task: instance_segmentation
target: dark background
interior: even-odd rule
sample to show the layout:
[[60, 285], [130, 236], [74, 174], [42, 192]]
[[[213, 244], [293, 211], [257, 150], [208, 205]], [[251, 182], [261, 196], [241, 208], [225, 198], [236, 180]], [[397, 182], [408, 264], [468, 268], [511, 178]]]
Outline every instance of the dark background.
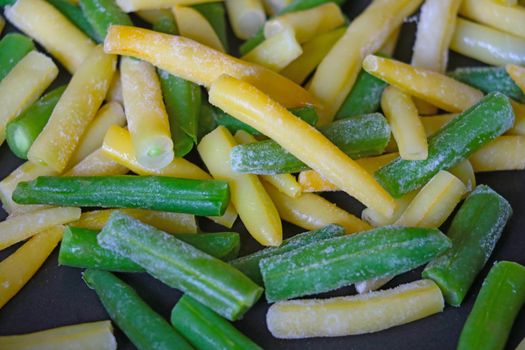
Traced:
[[[408, 324], [372, 334], [333, 338], [318, 338], [303, 340], [281, 340], [273, 338], [266, 328], [265, 317], [268, 306], [263, 297], [246, 315], [244, 319], [235, 323], [237, 328], [266, 349], [361, 349], [365, 350], [390, 349], [424, 349], [433, 350], [454, 349], [464, 323], [471, 309], [483, 279], [494, 262], [498, 260], [509, 260], [525, 264], [525, 233], [522, 229], [525, 225], [525, 175], [523, 171], [480, 174], [476, 177], [479, 183], [488, 184], [507, 199], [514, 209], [514, 213], [485, 269], [481, 272], [460, 309], [448, 306], [442, 313]], [[79, 269], [57, 266], [57, 248], [40, 270], [15, 297], [0, 310], [0, 335], [27, 333], [72, 324], [108, 319], [107, 315], [94, 292], [88, 289], [82, 280]], [[182, 294], [164, 285], [146, 274], [118, 274], [121, 278], [134, 287], [142, 298], [168, 320], [173, 306]], [[404, 25], [397, 48], [395, 57], [406, 62], [410, 61], [416, 23], [409, 19]], [[0, 178], [4, 178], [22, 162], [9, 151], [6, 142], [0, 149]], [[326, 197], [358, 217], [363, 207], [344, 193], [327, 193]], [[513, 350], [525, 335], [525, 312], [521, 310], [510, 335], [507, 348]], [[260, 249], [259, 245], [251, 238], [238, 220], [233, 230], [241, 233], [242, 242], [241, 255]], [[360, 13], [370, 1], [364, 0], [349, 0], [344, 12], [350, 19]], [[449, 68], [482, 64], [451, 52]], [[420, 279], [421, 268], [397, 277], [387, 287]], [[120, 349], [135, 349], [130, 342], [120, 330], [114, 329]], [[225, 230], [203, 218], [199, 223], [202, 230], [208, 232]], [[341, 296], [355, 293], [352, 286], [322, 296]], [[284, 222], [285, 237], [304, 231]], [[68, 76], [63, 68], [62, 73], [53, 86], [68, 82]], [[16, 250], [18, 245], [0, 252], [0, 261]], [[5, 219], [5, 213], [0, 208], [0, 219]], [[198, 162], [195, 152], [189, 157]], [[7, 31], [14, 30], [8, 26]]]

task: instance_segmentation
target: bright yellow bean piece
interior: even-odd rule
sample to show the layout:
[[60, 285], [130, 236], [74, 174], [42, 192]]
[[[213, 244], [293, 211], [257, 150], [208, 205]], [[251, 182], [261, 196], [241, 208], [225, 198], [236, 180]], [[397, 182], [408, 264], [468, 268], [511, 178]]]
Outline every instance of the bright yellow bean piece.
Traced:
[[363, 68], [369, 73], [387, 82], [412, 96], [417, 97], [450, 112], [461, 112], [479, 101], [483, 96], [482, 92], [445, 75], [425, 69], [413, 67], [405, 63], [395, 60], [372, 55], [368, 55], [363, 62]]
[[263, 26], [266, 18], [262, 1], [260, 0], [226, 0], [225, 3], [229, 20], [234, 34], [239, 38], [245, 40], [256, 34], [259, 29]]
[[[166, 212], [138, 209], [120, 209], [118, 210], [137, 219], [145, 223], [153, 226], [165, 232], [172, 233], [197, 233], [198, 228], [194, 215], [180, 213]], [[69, 226], [79, 227], [94, 230], [101, 230], [107, 222], [110, 215], [117, 209], [107, 209], [103, 210], [96, 210], [83, 213], [78, 221], [71, 222]]]
[[414, 198], [417, 195], [418, 191], [413, 191], [409, 193], [404, 195], [396, 200], [396, 208], [393, 215], [389, 217], [387, 217], [370, 208], [367, 208], [362, 211], [361, 216], [362, 219], [374, 227], [380, 227], [394, 224], [399, 218], [403, 213]]
[[122, 10], [126, 12], [135, 12], [141, 10], [151, 10], [172, 8], [173, 6], [180, 5], [193, 5], [201, 3], [214, 2], [219, 0], [116, 0], [117, 3]]
[[418, 8], [423, 0], [376, 0], [361, 13], [350, 25], [344, 35], [332, 48], [320, 64], [309, 86], [309, 91], [320, 100], [324, 108], [321, 112], [320, 125], [328, 124], [339, 109], [353, 86], [361, 67], [361, 63], [366, 55], [376, 52], [396, 29], [401, 25], [404, 19]]
[[510, 135], [506, 136], [502, 136], [493, 141], [475, 153], [469, 158], [475, 172], [501, 171], [512, 170], [521, 170], [525, 169], [525, 136], [517, 135]]
[[26, 284], [42, 265], [61, 239], [64, 227], [59, 225], [48, 228], [47, 230], [37, 234], [33, 237], [16, 251], [0, 263], [0, 308], [4, 306], [9, 300], [15, 296], [22, 287]]
[[460, 11], [461, 15], [472, 20], [509, 33], [525, 38], [525, 8], [519, 5], [509, 6], [509, 4], [503, 4], [498, 1], [492, 0], [462, 0]]
[[50, 167], [58, 172], [62, 172], [68, 164], [79, 142], [81, 137], [103, 102], [115, 71], [116, 61], [116, 56], [105, 54], [101, 46], [96, 46], [81, 66], [76, 71], [66, 89], [55, 107], [49, 120], [43, 130], [34, 142], [28, 153], [28, 159], [32, 162]]
[[219, 38], [213, 28], [203, 15], [191, 7], [178, 5], [173, 7], [173, 12], [180, 35], [191, 39], [208, 46], [218, 51], [225, 52], [225, 50]]
[[243, 56], [242, 59], [250, 62], [259, 64], [272, 70], [278, 72], [288, 65], [303, 53], [302, 47], [297, 41], [293, 29], [286, 28], [275, 35], [263, 41], [263, 42]]
[[325, 33], [338, 27], [344, 24], [345, 19], [340, 7], [332, 2], [331, 2], [306, 10], [287, 13], [269, 21], [264, 25], [264, 32], [265, 38], [270, 38], [278, 34], [284, 30], [293, 30], [299, 43], [304, 43], [312, 39], [317, 35]]
[[105, 42], [105, 51], [111, 53], [132, 56], [147, 61], [160, 68], [192, 82], [209, 87], [214, 80], [225, 74], [244, 80], [254, 85], [287, 107], [298, 107], [316, 104], [316, 101], [311, 94], [290, 80], [264, 67], [243, 61], [198, 43], [190, 39], [178, 36], [173, 36], [135, 27], [114, 25], [110, 29]]
[[518, 103], [512, 100], [510, 100], [511, 104], [512, 105], [515, 117], [515, 122], [513, 128], [507, 131], [508, 134], [525, 135], [525, 104]]
[[64, 174], [64, 176], [104, 176], [123, 175], [128, 173], [128, 168], [125, 167], [106, 156], [101, 147], [87, 156]]
[[4, 249], [14, 244], [24, 240], [38, 233], [49, 229], [56, 225], [65, 224], [79, 219], [82, 211], [78, 208], [68, 207], [57, 207], [41, 210], [36, 212], [18, 215], [19, 216], [10, 217], [6, 220], [0, 223], [0, 249]]
[[240, 217], [248, 231], [261, 245], [268, 246], [279, 246], [282, 241], [282, 226], [280, 218], [276, 208], [257, 176], [250, 174], [242, 174], [234, 172], [231, 168], [230, 161], [230, 153], [233, 147], [238, 144], [226, 128], [220, 126], [204, 137], [199, 144], [197, 148], [200, 155], [203, 161], [212, 175], [215, 179], [228, 181], [230, 189], [231, 200]]
[[464, 160], [454, 167], [448, 170], [452, 174], [463, 182], [466, 188], [466, 192], [465, 195], [473, 190], [476, 186], [476, 182], [475, 173], [472, 165], [468, 159]]
[[5, 14], [8, 20], [16, 27], [29, 36], [33, 38], [49, 52], [54, 57], [65, 66], [69, 72], [74, 73], [88, 56], [95, 45], [86, 35], [65, 17], [52, 5], [46, 1], [42, 0], [18, 0], [14, 5], [6, 7]]
[[0, 145], [5, 141], [5, 129], [8, 122], [16, 117], [21, 112], [36, 100], [54, 80], [58, 74], [58, 69], [51, 59], [44, 55], [33, 50], [25, 56], [0, 82]]
[[[243, 81], [227, 76], [223, 76], [214, 82], [209, 92], [210, 102], [236, 118], [253, 127], [274, 140], [284, 148], [314, 170], [318, 171], [322, 176], [367, 206], [372, 207], [388, 216], [393, 213], [395, 204], [394, 200], [376, 181], [370, 174], [328, 140], [316, 129], [294, 115], [255, 87]], [[318, 158], [317, 154], [324, 154]]]
[[113, 329], [110, 321], [99, 321], [97, 322], [85, 323], [55, 328], [27, 334], [6, 336], [0, 336], [0, 347], [4, 350], [18, 350], [22, 349], [27, 350], [83, 349], [86, 350], [92, 349], [103, 350], [117, 350], [117, 344], [113, 334]]
[[330, 337], [361, 334], [375, 332], [417, 320], [442, 311], [444, 307], [444, 300], [439, 288], [432, 280], [422, 280], [405, 284], [389, 290], [360, 295], [325, 299], [312, 299], [285, 301], [276, 303], [269, 308], [267, 315], [267, 323], [270, 331], [274, 337], [289, 339], [317, 337]]
[[331, 224], [337, 224], [343, 227], [348, 234], [367, 230], [371, 228], [368, 224], [320, 196], [310, 193], [304, 193], [295, 199], [284, 194], [268, 183], [262, 182], [274, 203], [282, 219], [307, 230], [316, 230]]
[[502, 66], [508, 64], [516, 64], [521, 65], [525, 64], [525, 39], [487, 26], [472, 22], [458, 17], [455, 31], [451, 42], [450, 49], [464, 55], [488, 64]]

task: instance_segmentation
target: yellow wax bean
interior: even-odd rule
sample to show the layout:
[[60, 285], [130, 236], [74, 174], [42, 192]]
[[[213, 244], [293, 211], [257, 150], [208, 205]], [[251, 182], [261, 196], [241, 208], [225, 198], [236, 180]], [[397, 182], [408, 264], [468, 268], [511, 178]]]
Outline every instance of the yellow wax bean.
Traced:
[[409, 160], [425, 160], [428, 156], [428, 145], [425, 131], [418, 114], [417, 108], [409, 95], [390, 85], [384, 90], [381, 101], [381, 107], [390, 124], [393, 134], [398, 146], [400, 157]]
[[[395, 204], [394, 200], [376, 181], [370, 174], [328, 140], [316, 129], [294, 115], [255, 87], [243, 81], [227, 76], [223, 76], [214, 82], [209, 92], [210, 102], [236, 118], [253, 127], [272, 139], [311, 168], [317, 171], [325, 178], [366, 205], [372, 207], [388, 216], [393, 213]], [[317, 154], [324, 154], [318, 158]]]
[[284, 194], [268, 183], [262, 182], [274, 203], [282, 219], [307, 230], [314, 230], [322, 228], [330, 224], [337, 224], [343, 227], [348, 234], [367, 230], [371, 228], [368, 224], [320, 196], [310, 193], [304, 193], [295, 199]]
[[374, 227], [380, 227], [394, 224], [404, 212], [408, 206], [412, 201], [419, 191], [413, 191], [406, 194], [396, 200], [396, 208], [393, 215], [389, 217], [387, 217], [370, 208], [367, 208], [362, 211], [361, 216], [362, 220], [368, 223]]
[[120, 74], [119, 70], [116, 70], [111, 83], [106, 97], [106, 101], [112, 101], [117, 102], [121, 105], [123, 105], [122, 86], [121, 81]]
[[515, 122], [513, 128], [507, 131], [508, 134], [510, 134], [525, 135], [525, 104], [518, 103], [512, 100], [510, 100], [511, 104], [512, 105], [515, 117]]
[[235, 173], [231, 168], [230, 161], [230, 153], [236, 143], [233, 137], [226, 128], [220, 126], [204, 137], [199, 144], [197, 148], [200, 155], [203, 161], [212, 175], [215, 179], [228, 181], [230, 189], [231, 200], [247, 230], [261, 245], [268, 246], [279, 246], [282, 241], [282, 226], [280, 218], [276, 208], [265, 189], [256, 175]]
[[95, 45], [86, 35], [65, 17], [52, 5], [46, 1], [42, 0], [19, 0], [12, 6], [7, 6], [5, 12], [7, 19], [16, 27], [29, 36], [33, 38], [72, 73], [76, 71], [89, 54]]
[[0, 308], [4, 306], [11, 298], [15, 296], [22, 287], [26, 284], [42, 265], [62, 238], [63, 226], [53, 226], [42, 232], [37, 234], [33, 237], [7, 258], [0, 262]]
[[401, 226], [416, 227], [439, 228], [446, 220], [467, 191], [465, 184], [460, 180], [448, 172], [444, 171], [440, 171], [421, 189], [400, 217], [395, 224]]
[[153, 66], [146, 62], [124, 57], [121, 62], [121, 74], [124, 104], [128, 126], [137, 160], [142, 166], [152, 169], [162, 169], [173, 161], [174, 157], [173, 146], [167, 112], [164, 105], [159, 79]]
[[18, 183], [25, 181], [31, 181], [40, 176], [51, 176], [58, 175], [54, 170], [29, 162], [25, 162], [0, 182], [0, 198], [2, 202], [3, 208], [8, 214], [16, 215], [41, 209], [45, 206], [37, 205], [19, 205], [12, 200], [12, 195]]
[[398, 27], [398, 28], [393, 31], [392, 32], [378, 52], [383, 55], [389, 56], [393, 56], [394, 53], [396, 48], [399, 37], [401, 30], [401, 26]]
[[177, 5], [173, 7], [173, 12], [180, 35], [194, 40], [222, 52], [226, 52], [218, 36], [213, 28], [203, 15], [196, 10], [190, 7]]
[[[289, 174], [277, 174], [273, 175], [262, 175], [259, 177], [271, 184], [280, 191], [285, 194], [291, 197], [298, 197], [302, 192], [301, 186], [293, 175]], [[252, 135], [243, 130], [238, 130], [234, 136], [237, 143], [242, 144], [247, 144], [252, 143], [258, 141]]]
[[282, 104], [289, 108], [311, 105], [317, 103], [312, 95], [301, 87], [290, 80], [264, 67], [246, 62], [205, 46], [187, 38], [159, 33], [136, 27], [114, 25], [110, 29], [105, 42], [105, 48], [106, 52], [123, 55], [133, 56], [149, 62], [162, 69], [192, 82], [209, 87], [214, 80], [225, 74], [244, 80], [256, 86]]
[[342, 36], [347, 29], [343, 27], [317, 36], [303, 45], [302, 48], [303, 53], [296, 59], [283, 69], [280, 73], [301, 85], [306, 79], [316, 68], [334, 45]]
[[14, 244], [24, 240], [38, 233], [57, 225], [68, 223], [79, 219], [82, 211], [78, 208], [68, 207], [57, 207], [42, 210], [35, 212], [19, 215], [14, 217], [10, 217], [6, 220], [0, 223], [0, 249], [4, 249]]
[[339, 6], [332, 2], [331, 2], [302, 11], [290, 12], [268, 21], [264, 26], [264, 32], [265, 38], [269, 38], [280, 33], [282, 30], [292, 29], [296, 36], [298, 42], [303, 43], [312, 39], [317, 35], [330, 31], [344, 24], [345, 19]]
[[39, 97], [58, 75], [58, 69], [51, 59], [44, 55], [33, 50], [25, 56], [0, 82], [0, 145], [5, 141], [5, 129], [8, 122], [13, 119]]
[[177, 5], [193, 5], [201, 3], [214, 2], [221, 0], [116, 0], [117, 4], [123, 11], [128, 12], [135, 12], [141, 10], [146, 10], [167, 9], [171, 8]]
[[[126, 129], [116, 126], [111, 126], [106, 134], [102, 148], [104, 155], [139, 175], [155, 175], [204, 180], [211, 179], [211, 176], [197, 166], [183, 158], [176, 158], [168, 165], [162, 169], [158, 170], [149, 169], [144, 167], [138, 163], [131, 141], [131, 137], [129, 133]], [[237, 213], [231, 203], [222, 216], [212, 217], [208, 217], [213, 221], [229, 228], [232, 227], [237, 217]]]
[[117, 344], [113, 334], [113, 329], [110, 321], [99, 321], [97, 322], [85, 323], [61, 327], [27, 334], [6, 336], [0, 336], [0, 347], [4, 350], [35, 350], [78, 349], [117, 350]]
[[234, 34], [239, 38], [245, 40], [256, 34], [259, 29], [264, 25], [266, 18], [263, 5], [261, 0], [225, 0], [225, 3], [229, 20]]
[[[320, 174], [313, 170], [308, 170], [300, 172], [299, 176], [299, 182], [305, 192], [340, 191], [337, 187], [322, 177]], [[391, 153], [375, 157], [362, 158], [355, 161], [368, 172], [372, 174], [377, 170], [397, 158], [400, 155], [397, 153]]]
[[525, 38], [525, 8], [519, 5], [509, 6], [509, 4], [503, 4], [493, 0], [462, 0], [460, 11], [461, 15], [472, 20], [509, 33]]
[[289, 28], [286, 28], [273, 36], [264, 40], [263, 42], [243, 56], [242, 59], [250, 62], [259, 64], [272, 70], [278, 72], [288, 65], [303, 53], [302, 47], [297, 41], [293, 29]]
[[105, 155], [103, 149], [99, 148], [87, 156], [64, 174], [64, 176], [104, 176], [123, 175], [128, 173], [128, 168], [116, 162]]
[[271, 306], [267, 314], [267, 323], [270, 331], [274, 337], [287, 339], [317, 337], [329, 337], [361, 334], [375, 332], [417, 320], [442, 311], [444, 307], [444, 300], [439, 288], [432, 280], [422, 280], [405, 284], [389, 290], [360, 295], [325, 299], [309, 299], [278, 302]]
[[502, 136], [493, 141], [475, 153], [469, 158], [475, 172], [501, 171], [510, 170], [521, 170], [525, 169], [525, 136], [517, 135], [510, 135], [506, 136]]
[[501, 66], [507, 64], [525, 64], [525, 39], [505, 32], [460, 18], [458, 17], [455, 31], [451, 42], [450, 49], [464, 55], [488, 64]]
[[433, 135], [449, 122], [458, 116], [458, 114], [454, 114], [450, 113], [451, 114], [444, 114], [440, 115], [430, 116], [421, 117], [421, 121], [423, 125], [425, 132], [426, 136], [428, 137]]
[[122, 126], [126, 124], [126, 118], [122, 106], [116, 102], [109, 102], [100, 108], [92, 122], [91, 122], [82, 136], [76, 149], [70, 161], [70, 165], [75, 165], [99, 148], [101, 147], [105, 134], [111, 125], [117, 125]]
[[450, 173], [462, 181], [465, 185], [467, 191], [465, 195], [473, 190], [476, 186], [476, 182], [475, 173], [472, 165], [469, 160], [466, 159], [454, 167], [448, 170]]
[[417, 97], [450, 112], [461, 112], [479, 101], [483, 96], [482, 92], [445, 75], [425, 69], [413, 67], [405, 63], [391, 59], [368, 55], [363, 62], [363, 68], [369, 73], [381, 79], [413, 96]]
[[76, 71], [66, 89], [55, 107], [49, 120], [43, 130], [34, 142], [28, 153], [28, 159], [33, 162], [50, 167], [58, 172], [62, 172], [66, 167], [78, 144], [82, 135], [95, 116], [105, 97], [115, 70], [116, 62], [116, 56], [104, 54], [101, 46], [96, 46], [81, 66]]
[[[120, 209], [118, 210], [137, 219], [145, 223], [153, 226], [163, 231], [170, 233], [197, 233], [198, 228], [194, 215], [180, 213], [166, 212], [138, 209]], [[110, 215], [117, 209], [107, 209], [103, 210], [98, 210], [82, 213], [79, 220], [68, 224], [71, 226], [84, 228], [94, 230], [101, 230], [107, 222]]]
[[339, 109], [353, 86], [361, 67], [361, 63], [366, 55], [376, 52], [396, 29], [401, 25], [404, 19], [418, 8], [423, 0], [376, 0], [351, 23], [344, 35], [332, 48], [320, 64], [309, 86], [309, 91], [320, 100], [324, 108], [321, 112], [320, 125], [328, 124]]

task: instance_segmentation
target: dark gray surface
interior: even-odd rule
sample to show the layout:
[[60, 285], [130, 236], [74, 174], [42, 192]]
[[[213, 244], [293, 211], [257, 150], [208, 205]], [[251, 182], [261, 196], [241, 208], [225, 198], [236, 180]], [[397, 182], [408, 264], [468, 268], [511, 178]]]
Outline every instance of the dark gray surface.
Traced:
[[[460, 308], [446, 307], [444, 312], [422, 320], [373, 334], [346, 337], [300, 340], [281, 340], [273, 338], [266, 328], [265, 317], [268, 305], [262, 300], [235, 326], [266, 349], [361, 349], [365, 350], [388, 349], [424, 349], [433, 350], [454, 349], [459, 335], [481, 285], [482, 280], [495, 260], [510, 260], [525, 264], [525, 233], [523, 229], [525, 225], [525, 176], [524, 172], [501, 172], [477, 175], [478, 183], [486, 183], [508, 199], [514, 210], [514, 214], [503, 234], [490, 261], [480, 275]], [[108, 317], [93, 291], [89, 290], [81, 280], [79, 269], [57, 266], [57, 249], [40, 270], [18, 294], [0, 310], [0, 335], [26, 333], [71, 324], [107, 319]], [[168, 319], [172, 307], [181, 295], [178, 291], [169, 288], [145, 274], [118, 274], [127, 282], [159, 313]], [[415, 23], [406, 23], [397, 48], [396, 57], [407, 62], [410, 58]], [[0, 149], [0, 178], [4, 178], [21, 163], [4, 144]], [[362, 206], [344, 193], [330, 193], [325, 196], [353, 214], [359, 215]], [[507, 349], [513, 349], [525, 335], [525, 312], [521, 311], [510, 335]], [[241, 233], [242, 241], [241, 255], [260, 248], [238, 221], [233, 229]], [[345, 12], [351, 18], [361, 11], [369, 1], [363, 0], [350, 0]], [[388, 286], [393, 286], [421, 278], [419, 269], [395, 278]], [[451, 53], [450, 67], [475, 65], [479, 63]], [[134, 349], [128, 340], [117, 328], [116, 333], [120, 349]], [[201, 228], [206, 231], [220, 230], [220, 227], [204, 219], [201, 223]], [[336, 296], [354, 293], [353, 288], [349, 287], [322, 296]], [[302, 231], [296, 226], [284, 224], [285, 235], [291, 235]], [[0, 251], [0, 259], [5, 258], [19, 246]], [[67, 82], [67, 75], [63, 73], [59, 82]], [[0, 219], [5, 218], [5, 213], [0, 210]], [[194, 152], [190, 158], [195, 159]]]

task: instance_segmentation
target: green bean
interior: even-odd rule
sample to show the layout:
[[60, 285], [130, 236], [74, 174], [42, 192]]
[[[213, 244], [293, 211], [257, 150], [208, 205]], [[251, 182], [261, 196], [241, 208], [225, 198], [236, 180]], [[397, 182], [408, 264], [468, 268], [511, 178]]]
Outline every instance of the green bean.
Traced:
[[205, 3], [193, 5], [193, 9], [194, 8], [202, 15], [203, 15], [210, 24], [219, 38], [227, 53], [228, 51], [229, 42], [227, 37], [226, 22], [226, 14], [224, 4], [223, 2], [211, 2], [209, 3]]
[[48, 0], [49, 4], [50, 3], [56, 8], [76, 26], [91, 38], [96, 41], [99, 41], [99, 37], [93, 28], [84, 15], [81, 8], [67, 0]]
[[79, 0], [80, 6], [85, 16], [97, 35], [98, 42], [103, 42], [107, 34], [109, 27], [114, 24], [117, 25], [125, 25], [132, 26], [133, 24], [129, 15], [122, 11], [120, 7], [116, 4], [114, 0]]
[[0, 40], [0, 81], [4, 79], [12, 69], [26, 54], [35, 49], [33, 41], [28, 37], [24, 35], [16, 33], [10, 33]]

